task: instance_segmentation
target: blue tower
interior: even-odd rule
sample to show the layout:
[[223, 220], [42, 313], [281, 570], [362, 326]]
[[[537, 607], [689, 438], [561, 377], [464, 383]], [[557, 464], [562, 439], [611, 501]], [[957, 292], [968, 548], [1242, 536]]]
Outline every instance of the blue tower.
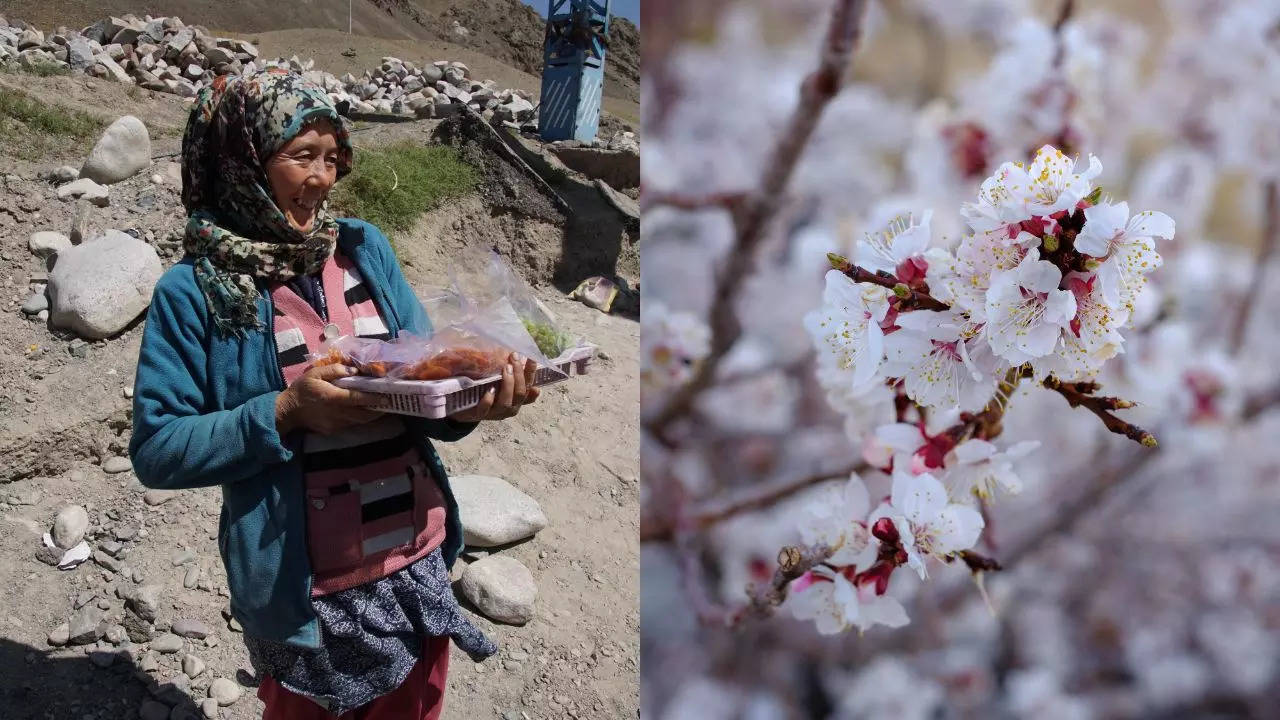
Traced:
[[596, 137], [601, 106], [611, 0], [549, 0], [544, 48], [544, 62], [539, 113], [539, 129], [542, 138], [547, 141], [571, 139], [588, 142]]

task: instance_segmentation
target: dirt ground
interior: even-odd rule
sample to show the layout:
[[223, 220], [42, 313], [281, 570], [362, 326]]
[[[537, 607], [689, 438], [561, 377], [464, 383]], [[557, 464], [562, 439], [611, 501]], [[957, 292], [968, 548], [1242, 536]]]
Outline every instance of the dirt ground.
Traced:
[[[57, 199], [53, 187], [37, 176], [63, 163], [78, 165], [88, 147], [67, 147], [62, 154], [34, 162], [0, 155], [0, 408], [0, 718], [133, 718], [148, 693], [147, 683], [179, 679], [181, 658], [190, 652], [208, 665], [181, 693], [200, 701], [214, 677], [236, 679], [245, 691], [220, 717], [246, 720], [262, 713], [240, 636], [225, 619], [225, 577], [215, 547], [220, 497], [217, 487], [184, 492], [159, 505], [148, 505], [132, 473], [106, 474], [100, 463], [125, 451], [129, 436], [127, 389], [132, 386], [142, 324], [71, 353], [80, 344], [19, 312], [30, 282], [45, 272], [44, 263], [27, 250], [27, 239], [35, 230], [69, 231], [75, 206]], [[477, 621], [502, 647], [500, 654], [478, 666], [457, 650], [452, 654], [445, 718], [618, 718], [638, 715], [638, 324], [632, 319], [600, 313], [565, 297], [545, 280], [566, 245], [561, 226], [493, 209], [480, 194], [458, 200], [424, 216], [414, 230], [397, 239], [407, 275], [422, 297], [445, 283], [447, 262], [462, 246], [503, 240], [523, 249], [513, 262], [538, 285], [537, 293], [569, 331], [583, 336], [601, 348], [589, 374], [552, 388], [514, 420], [484, 425], [465, 441], [438, 446], [451, 474], [490, 473], [504, 478], [538, 500], [550, 524], [533, 539], [502, 550], [531, 568], [539, 589], [535, 618], [522, 628]], [[177, 185], [150, 183], [149, 175], [164, 172], [178, 146], [187, 106], [175, 99], [82, 78], [37, 78], [0, 76], [49, 101], [113, 117], [131, 111], [153, 126], [153, 168], [111, 188], [112, 206], [92, 211], [94, 228], [135, 229], [161, 252], [167, 264], [176, 258], [182, 215]], [[123, 608], [115, 590], [134, 586], [136, 578], [163, 586], [159, 627], [185, 617], [203, 621], [214, 630], [207, 641], [188, 640], [175, 655], [156, 654], [158, 667], [145, 671], [146, 648], [134, 643], [134, 657], [107, 663], [107, 653], [48, 646], [47, 635], [72, 614], [77, 599], [100, 605], [108, 618], [119, 618]], [[144, 530], [124, 544], [126, 555], [115, 573], [92, 561], [62, 572], [35, 559], [41, 538], [59, 509], [70, 502], [87, 506], [95, 545], [127, 525]], [[407, 128], [366, 134], [361, 143], [416, 131]], [[191, 565], [200, 568], [195, 588], [183, 587]], [[195, 554], [186, 564], [173, 564], [185, 549]]]

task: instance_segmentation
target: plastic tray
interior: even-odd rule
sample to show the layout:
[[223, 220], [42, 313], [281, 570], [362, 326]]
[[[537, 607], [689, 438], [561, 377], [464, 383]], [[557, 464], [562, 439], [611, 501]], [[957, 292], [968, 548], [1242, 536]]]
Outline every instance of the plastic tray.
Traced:
[[[336, 379], [333, 383], [341, 387], [382, 395], [385, 400], [372, 408], [386, 412], [435, 419], [443, 418], [476, 406], [488, 388], [501, 382], [501, 375], [479, 380], [472, 380], [468, 378], [454, 378], [433, 381], [407, 380], [355, 376]], [[540, 387], [567, 380], [571, 375], [587, 375], [589, 363], [594, 357], [596, 345], [585, 345], [567, 351], [551, 362], [560, 372], [541, 366], [536, 372], [534, 385]]]

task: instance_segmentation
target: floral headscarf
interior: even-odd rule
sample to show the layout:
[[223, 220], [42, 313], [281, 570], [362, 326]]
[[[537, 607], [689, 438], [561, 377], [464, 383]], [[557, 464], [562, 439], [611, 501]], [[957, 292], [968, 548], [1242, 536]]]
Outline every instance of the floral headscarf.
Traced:
[[256, 303], [259, 295], [254, 278], [281, 281], [318, 271], [335, 249], [338, 225], [327, 211], [327, 202], [319, 208], [311, 232], [305, 234], [291, 226], [274, 200], [266, 173], [266, 161], [314, 120], [328, 119], [336, 132], [339, 152], [337, 178], [351, 172], [352, 150], [346, 126], [323, 89], [294, 73], [275, 68], [244, 76], [220, 76], [196, 98], [183, 139], [183, 203], [189, 215], [184, 238], [184, 250], [195, 258], [195, 278], [207, 301], [218, 330], [240, 336], [247, 329], [260, 329]]

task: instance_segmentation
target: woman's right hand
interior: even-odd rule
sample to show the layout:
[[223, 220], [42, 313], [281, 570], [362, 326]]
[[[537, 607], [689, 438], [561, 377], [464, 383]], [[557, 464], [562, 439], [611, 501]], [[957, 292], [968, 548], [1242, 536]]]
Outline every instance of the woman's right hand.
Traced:
[[336, 364], [312, 368], [282, 392], [276, 400], [276, 418], [277, 432], [282, 436], [300, 427], [324, 435], [332, 434], [353, 426], [367, 423], [382, 416], [383, 412], [367, 408], [380, 400], [376, 394], [341, 388], [331, 383], [334, 379], [356, 375], [356, 369], [345, 365]]

